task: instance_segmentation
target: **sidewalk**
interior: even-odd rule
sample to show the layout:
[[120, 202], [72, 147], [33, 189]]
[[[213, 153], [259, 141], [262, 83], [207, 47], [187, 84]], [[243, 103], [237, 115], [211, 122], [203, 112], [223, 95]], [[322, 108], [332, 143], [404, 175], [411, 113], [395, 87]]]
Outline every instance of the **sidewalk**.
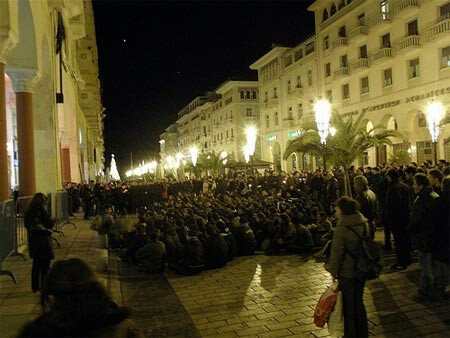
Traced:
[[[2, 268], [12, 271], [15, 275], [17, 283], [15, 285], [10, 278], [5, 276], [0, 276], [0, 337], [3, 338], [15, 337], [22, 326], [28, 321], [35, 318], [41, 313], [39, 302], [39, 293], [32, 294], [31, 289], [31, 265], [32, 261], [28, 257], [25, 261], [19, 257], [9, 257], [3, 264]], [[83, 220], [81, 214], [76, 219], [70, 218], [77, 225], [76, 229], [70, 224], [65, 225], [62, 230], [65, 236], [61, 237], [55, 235], [61, 245], [59, 248], [55, 246], [55, 260], [76, 257], [83, 259], [95, 270], [95, 249], [97, 248], [98, 238], [96, 233], [89, 228], [91, 221]], [[117, 272], [117, 264], [112, 263], [108, 274], [96, 272], [100, 280], [107, 288], [112, 295], [114, 300], [119, 304], [123, 304], [120, 287], [119, 278]]]

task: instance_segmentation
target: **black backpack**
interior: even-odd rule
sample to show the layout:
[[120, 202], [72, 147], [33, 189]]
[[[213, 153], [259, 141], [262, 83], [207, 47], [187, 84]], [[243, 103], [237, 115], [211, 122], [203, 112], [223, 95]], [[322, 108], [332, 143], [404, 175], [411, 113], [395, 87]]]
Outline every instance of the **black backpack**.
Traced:
[[356, 253], [357, 254], [347, 251], [348, 254], [355, 259], [355, 269], [357, 272], [357, 278], [362, 279], [371, 280], [379, 277], [382, 269], [380, 262], [381, 257], [381, 253], [380, 249], [373, 239], [370, 238], [367, 234], [366, 226], [364, 226], [363, 236], [360, 236], [357, 231], [347, 226], [347, 228], [351, 231], [360, 239], [360, 243]]

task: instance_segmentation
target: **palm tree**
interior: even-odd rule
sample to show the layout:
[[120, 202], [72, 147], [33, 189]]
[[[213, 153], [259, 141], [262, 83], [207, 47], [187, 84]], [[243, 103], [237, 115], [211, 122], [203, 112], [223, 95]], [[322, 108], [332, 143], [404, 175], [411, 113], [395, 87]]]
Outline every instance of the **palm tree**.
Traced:
[[225, 168], [227, 164], [228, 164], [232, 161], [232, 157], [228, 154], [226, 156], [222, 155], [223, 153], [221, 152], [217, 154], [214, 150], [212, 152], [200, 154], [198, 160], [198, 164], [197, 162], [198, 167], [206, 171], [210, 171], [211, 175], [215, 177], [219, 174], [220, 170]]
[[304, 131], [295, 139], [289, 141], [284, 154], [284, 159], [287, 159], [293, 152], [307, 153], [313, 155], [322, 157], [326, 156], [327, 160], [336, 166], [341, 166], [344, 168], [345, 190], [345, 195], [351, 195], [350, 184], [348, 174], [348, 168], [355, 160], [362, 157], [364, 152], [373, 147], [385, 144], [392, 145], [391, 138], [399, 138], [403, 139], [403, 135], [399, 132], [395, 130], [388, 130], [383, 126], [379, 125], [368, 131], [362, 124], [364, 113], [360, 114], [355, 120], [351, 117], [346, 119], [336, 112], [332, 112], [330, 123], [336, 130], [336, 135], [328, 137], [326, 145], [321, 144], [319, 135], [316, 123], [311, 123], [304, 126]]

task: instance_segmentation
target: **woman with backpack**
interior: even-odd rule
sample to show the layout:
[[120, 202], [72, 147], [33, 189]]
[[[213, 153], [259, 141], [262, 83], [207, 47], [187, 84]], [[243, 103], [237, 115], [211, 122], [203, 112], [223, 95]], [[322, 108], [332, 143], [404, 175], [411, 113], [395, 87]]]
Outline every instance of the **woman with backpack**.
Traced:
[[328, 269], [334, 279], [338, 279], [339, 283], [339, 289], [342, 293], [342, 297], [344, 320], [344, 337], [368, 337], [368, 328], [366, 311], [363, 301], [363, 294], [366, 278], [359, 270], [356, 265], [358, 252], [360, 249], [361, 241], [360, 237], [369, 236], [369, 232], [367, 220], [359, 211], [359, 206], [356, 201], [348, 197], [344, 196], [339, 199], [336, 204], [336, 216], [339, 220], [334, 233]]

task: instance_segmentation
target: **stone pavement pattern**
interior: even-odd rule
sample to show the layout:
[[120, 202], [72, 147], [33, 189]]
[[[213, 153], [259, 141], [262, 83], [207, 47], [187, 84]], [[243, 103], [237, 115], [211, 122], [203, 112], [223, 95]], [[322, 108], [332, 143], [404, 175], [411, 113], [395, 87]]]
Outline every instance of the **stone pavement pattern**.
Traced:
[[[178, 276], [170, 272], [165, 275], [150, 275], [136, 271], [112, 255], [110, 259], [110, 270], [108, 274], [98, 274], [100, 279], [109, 290], [117, 304], [129, 306], [134, 310], [134, 319], [146, 337], [280, 337], [284, 336], [307, 337], [328, 337], [328, 330], [316, 328], [312, 322], [312, 314], [318, 299], [331, 280], [327, 272], [323, 271], [323, 263], [312, 258], [295, 256], [256, 256], [237, 258], [223, 269], [206, 271], [197, 276]], [[383, 274], [380, 279], [368, 282], [365, 293], [365, 301], [368, 314], [371, 337], [450, 337], [450, 329], [441, 322], [450, 312], [449, 302], [429, 303], [420, 303], [413, 299], [418, 285], [418, 264], [414, 263], [407, 271]], [[14, 337], [25, 322], [37, 316], [40, 312], [38, 295], [31, 293], [30, 286], [31, 260], [23, 261], [17, 257], [11, 257], [4, 263], [3, 268], [13, 270], [19, 283], [14, 284], [6, 277], [0, 277], [0, 337]], [[77, 230], [68, 225], [64, 227], [65, 237], [60, 237], [61, 247], [55, 250], [57, 259], [80, 256], [94, 268], [97, 243], [97, 234], [89, 229], [89, 222], [76, 218]], [[388, 266], [394, 259], [393, 255], [387, 255], [384, 266]]]

